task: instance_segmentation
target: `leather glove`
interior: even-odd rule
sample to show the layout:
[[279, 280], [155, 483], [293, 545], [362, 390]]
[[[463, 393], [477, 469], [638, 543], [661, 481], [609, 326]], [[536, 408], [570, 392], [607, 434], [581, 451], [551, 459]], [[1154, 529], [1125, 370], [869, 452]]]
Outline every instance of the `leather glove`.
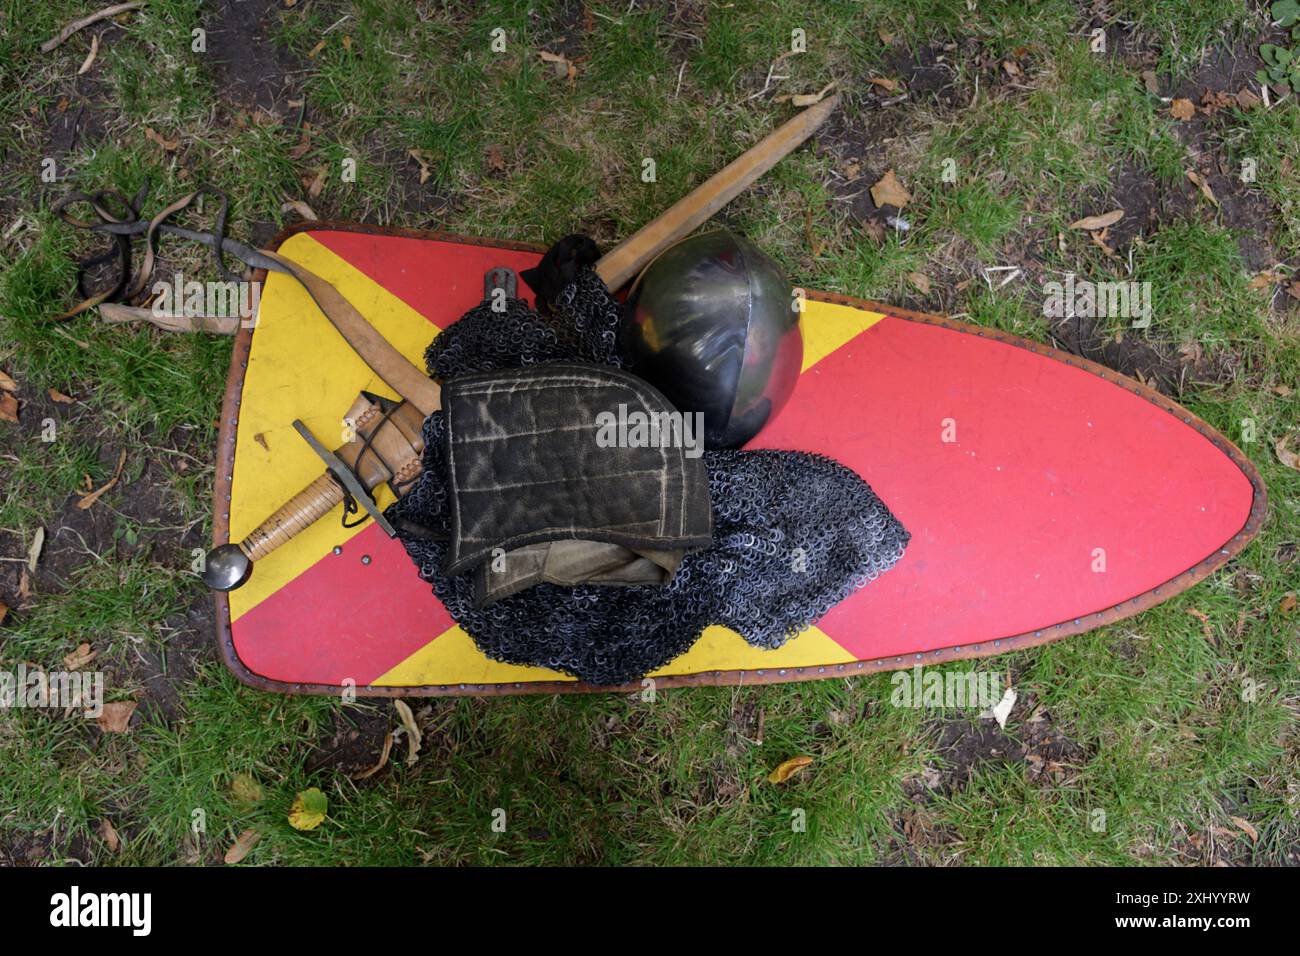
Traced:
[[595, 241], [584, 235], [572, 233], [553, 244], [536, 267], [520, 272], [521, 277], [535, 293], [538, 305], [553, 303], [566, 286], [575, 280], [581, 268], [593, 266], [601, 256]]

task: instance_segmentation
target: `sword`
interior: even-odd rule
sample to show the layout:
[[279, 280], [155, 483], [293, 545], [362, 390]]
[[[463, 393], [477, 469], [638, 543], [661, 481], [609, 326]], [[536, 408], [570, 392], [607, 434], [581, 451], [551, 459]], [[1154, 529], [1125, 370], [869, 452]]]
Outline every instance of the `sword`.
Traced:
[[[214, 590], [230, 591], [246, 581], [255, 562], [347, 500], [354, 500], [375, 516], [379, 512], [368, 492], [385, 480], [399, 497], [419, 473], [423, 445], [418, 424], [411, 435], [395, 424], [401, 408], [403, 420], [418, 412], [420, 420], [440, 407], [440, 387], [389, 343], [329, 282], [279, 254], [262, 250], [267, 267], [291, 275], [305, 287], [324, 315], [370, 368], [404, 399], [386, 412], [377, 397], [362, 395], [348, 412], [365, 449], [381, 445], [388, 449], [388, 460], [366, 472], [375, 482], [358, 481], [365, 493], [359, 497], [325, 457], [327, 470], [287, 502], [241, 542], [222, 543], [208, 553], [201, 577]], [[617, 290], [664, 249], [696, 228], [813, 134], [839, 103], [834, 95], [796, 115], [600, 259], [594, 269], [610, 290]], [[344, 444], [332, 454], [346, 466], [357, 440]], [[357, 461], [366, 464], [364, 452]]]

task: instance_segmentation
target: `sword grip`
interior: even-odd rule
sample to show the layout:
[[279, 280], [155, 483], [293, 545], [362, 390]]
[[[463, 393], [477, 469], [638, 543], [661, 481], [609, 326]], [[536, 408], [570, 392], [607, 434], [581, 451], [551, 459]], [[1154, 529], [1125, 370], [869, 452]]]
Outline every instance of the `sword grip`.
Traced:
[[329, 512], [343, 501], [343, 491], [337, 482], [327, 471], [304, 488], [239, 543], [240, 548], [251, 561], [259, 560]]

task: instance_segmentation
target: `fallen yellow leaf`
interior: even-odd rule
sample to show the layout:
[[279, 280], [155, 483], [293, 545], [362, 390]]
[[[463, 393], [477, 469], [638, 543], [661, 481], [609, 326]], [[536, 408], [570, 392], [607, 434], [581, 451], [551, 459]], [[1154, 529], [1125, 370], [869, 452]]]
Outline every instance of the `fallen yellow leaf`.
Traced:
[[328, 807], [328, 798], [317, 788], [311, 788], [298, 793], [292, 805], [288, 820], [291, 826], [300, 831], [307, 831], [315, 829], [325, 820]]
[[789, 759], [781, 763], [768, 775], [768, 781], [774, 784], [780, 784], [785, 782], [795, 774], [813, 763], [813, 758], [808, 756], [797, 756]]
[[409, 765], [415, 763], [418, 758], [422, 740], [422, 733], [409, 706], [403, 700], [395, 699], [394, 704], [407, 735], [408, 745], [408, 754], [406, 762]]

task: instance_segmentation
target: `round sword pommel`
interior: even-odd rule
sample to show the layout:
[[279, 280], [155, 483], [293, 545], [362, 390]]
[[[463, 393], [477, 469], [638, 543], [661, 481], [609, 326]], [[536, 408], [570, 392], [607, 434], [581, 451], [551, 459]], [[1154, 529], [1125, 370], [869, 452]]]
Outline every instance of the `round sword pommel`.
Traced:
[[204, 570], [201, 576], [204, 582], [212, 589], [222, 591], [230, 591], [236, 589], [247, 580], [251, 572], [253, 563], [237, 544], [228, 543], [212, 549], [206, 557]]

